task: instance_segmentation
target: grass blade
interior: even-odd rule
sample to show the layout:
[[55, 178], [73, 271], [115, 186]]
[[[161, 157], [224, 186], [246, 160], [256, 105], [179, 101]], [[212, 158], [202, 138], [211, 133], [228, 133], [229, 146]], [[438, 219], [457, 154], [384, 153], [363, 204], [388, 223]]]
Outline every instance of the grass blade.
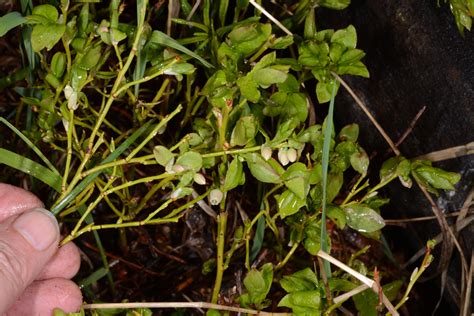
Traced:
[[198, 60], [205, 66], [208, 68], [214, 68], [214, 66], [198, 55], [185, 47], [175, 40], [164, 33], [160, 31], [153, 31], [153, 32], [150, 39], [151, 42], [169, 47], [173, 48], [174, 49], [186, 54]]
[[[337, 83], [334, 79], [330, 103], [328, 113], [326, 120], [326, 124], [324, 132], [324, 138], [322, 160], [322, 174], [323, 196], [322, 206], [321, 229], [321, 250], [327, 253], [328, 251], [328, 238], [326, 224], [327, 195], [327, 187], [329, 159], [330, 144], [331, 142], [333, 126], [334, 101], [335, 97]], [[331, 273], [330, 268], [329, 262], [325, 260], [324, 265], [327, 277], [330, 278]]]
[[26, 22], [27, 20], [18, 12], [11, 12], [1, 17], [0, 18], [0, 37], [4, 36], [7, 32], [16, 27]]
[[0, 122], [2, 122], [3, 123], [19, 136], [38, 156], [46, 165], [51, 171], [59, 176], [61, 176], [59, 172], [54, 166], [33, 143], [20, 131], [14, 126], [5, 119], [2, 117], [0, 117]]
[[[98, 176], [104, 171], [98, 171], [92, 174], [91, 174], [85, 178], [67, 195], [63, 199], [57, 203], [52, 207], [51, 211], [55, 216], [62, 210], [83, 190]], [[149, 121], [136, 131], [129, 137], [114, 151], [104, 160], [100, 163], [103, 164], [111, 162], [117, 158], [128, 148], [134, 143], [136, 139], [142, 135], [151, 125], [152, 121]]]
[[62, 191], [61, 190], [61, 186], [62, 178], [47, 168], [34, 161], [10, 151], [6, 149], [0, 148], [0, 164], [4, 164], [28, 174], [34, 177], [48, 185], [58, 192]]

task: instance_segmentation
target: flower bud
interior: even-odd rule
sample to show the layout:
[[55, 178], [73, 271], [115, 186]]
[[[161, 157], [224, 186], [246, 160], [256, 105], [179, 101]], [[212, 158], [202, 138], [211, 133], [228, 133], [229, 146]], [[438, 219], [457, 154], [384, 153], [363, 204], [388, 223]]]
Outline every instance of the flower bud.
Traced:
[[217, 205], [221, 202], [223, 198], [223, 194], [221, 190], [217, 189], [214, 189], [210, 192], [209, 197], [209, 201], [211, 205]]
[[261, 154], [264, 160], [266, 161], [270, 159], [272, 155], [272, 150], [269, 146], [263, 145], [261, 147]]
[[186, 170], [183, 166], [179, 164], [175, 164], [172, 168], [173, 171], [177, 173], [180, 173]]
[[200, 185], [204, 185], [206, 184], [206, 180], [204, 176], [200, 173], [196, 173], [194, 176], [194, 182], [195, 182]]
[[297, 159], [297, 153], [296, 149], [292, 148], [289, 148], [287, 152], [287, 156], [289, 161], [291, 162], [295, 162]]
[[278, 159], [283, 166], [285, 166], [289, 163], [289, 159], [287, 153], [287, 149], [285, 148], [280, 148], [278, 152]]

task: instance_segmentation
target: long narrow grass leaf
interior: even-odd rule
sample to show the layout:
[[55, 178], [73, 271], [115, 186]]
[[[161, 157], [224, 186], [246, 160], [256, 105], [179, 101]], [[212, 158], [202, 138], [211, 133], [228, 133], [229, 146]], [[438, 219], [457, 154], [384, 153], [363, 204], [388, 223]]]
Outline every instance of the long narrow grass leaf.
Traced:
[[38, 156], [47, 166], [50, 170], [59, 176], [60, 176], [60, 173], [41, 151], [20, 131], [14, 126], [5, 119], [2, 117], [0, 117], [0, 122], [4, 123], [7, 127], [8, 127], [22, 139]]
[[0, 164], [4, 164], [28, 174], [34, 177], [48, 185], [58, 192], [62, 191], [61, 190], [61, 184], [62, 180], [61, 176], [57, 175], [47, 168], [36, 162], [6, 149], [0, 148]]
[[[324, 134], [324, 138], [322, 160], [322, 183], [323, 187], [322, 206], [321, 231], [321, 248], [323, 252], [328, 252], [328, 238], [326, 226], [327, 193], [328, 180], [328, 176], [329, 156], [331, 140], [332, 136], [333, 124], [334, 102], [336, 90], [336, 81], [334, 81], [333, 86], [329, 108], [325, 126]], [[330, 266], [328, 261], [324, 261], [324, 266], [326, 273], [327, 277], [330, 278]]]
[[[52, 207], [51, 212], [56, 215], [62, 210], [83, 190], [98, 176], [102, 173], [102, 171], [98, 171], [91, 174], [85, 178], [68, 194], [60, 201], [56, 205]], [[149, 127], [153, 121], [149, 121], [136, 131], [121, 144], [115, 151], [111, 152], [107, 158], [103, 160], [101, 164], [105, 164], [111, 162], [121, 155], [121, 154], [133, 144], [137, 138], [141, 136]]]
[[27, 21], [20, 13], [15, 11], [16, 12], [11, 12], [1, 17], [0, 18], [0, 37], [4, 35], [9, 31], [14, 28], [26, 22]]
[[179, 43], [175, 40], [164, 33], [156, 30], [152, 34], [150, 40], [151, 42], [169, 47], [170, 47], [188, 55], [198, 60], [205, 66], [208, 68], [214, 68], [214, 66], [201, 57], [199, 55], [188, 49]]

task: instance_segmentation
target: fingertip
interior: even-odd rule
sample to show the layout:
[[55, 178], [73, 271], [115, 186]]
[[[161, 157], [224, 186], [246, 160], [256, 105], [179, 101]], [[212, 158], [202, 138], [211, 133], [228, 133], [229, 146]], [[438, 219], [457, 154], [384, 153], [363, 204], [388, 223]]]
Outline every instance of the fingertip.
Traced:
[[62, 278], [69, 279], [75, 276], [79, 270], [80, 266], [80, 253], [78, 247], [73, 243], [71, 242], [59, 248], [57, 252], [53, 257], [48, 263], [36, 279], [41, 280], [56, 278]]
[[78, 286], [72, 281], [60, 278], [46, 280], [36, 281], [29, 286], [22, 295], [7, 312], [5, 316], [30, 316], [28, 315], [48, 316], [52, 315], [54, 309], [58, 308], [66, 312], [76, 312], [80, 310], [82, 303], [82, 295]]

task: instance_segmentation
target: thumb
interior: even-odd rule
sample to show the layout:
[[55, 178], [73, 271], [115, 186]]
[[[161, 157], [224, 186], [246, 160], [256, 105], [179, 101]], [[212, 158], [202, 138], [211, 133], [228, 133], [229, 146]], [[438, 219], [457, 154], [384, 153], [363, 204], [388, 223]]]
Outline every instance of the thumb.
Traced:
[[37, 208], [26, 212], [15, 218], [9, 219], [0, 224], [0, 315], [2, 315], [16, 300], [29, 284], [34, 281], [47, 263], [57, 250], [59, 239], [59, 229], [58, 224], [54, 216], [47, 210], [41, 208]]

